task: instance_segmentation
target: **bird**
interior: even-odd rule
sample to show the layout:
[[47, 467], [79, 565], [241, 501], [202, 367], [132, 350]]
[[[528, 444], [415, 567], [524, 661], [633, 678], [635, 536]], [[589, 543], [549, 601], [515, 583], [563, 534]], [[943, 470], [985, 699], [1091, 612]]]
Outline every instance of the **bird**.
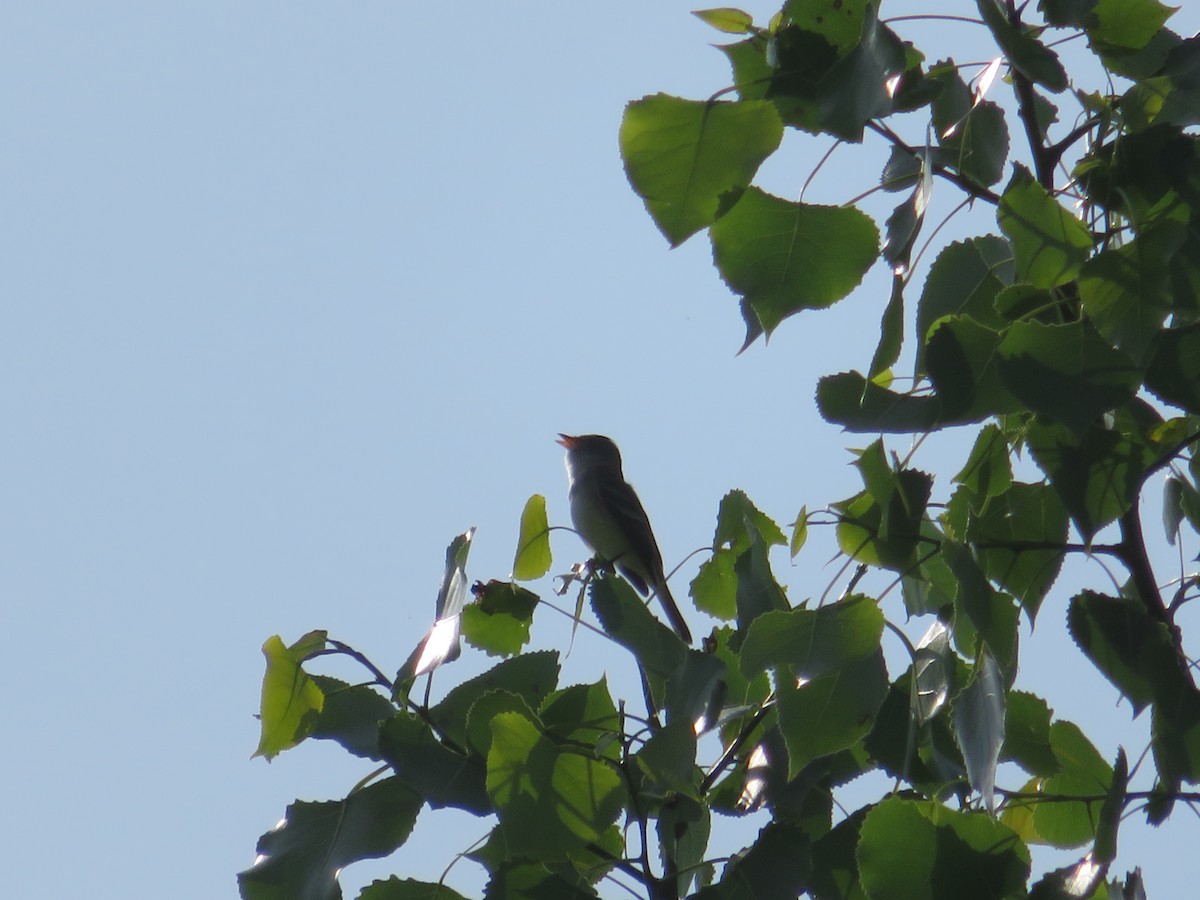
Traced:
[[625, 480], [620, 452], [616, 444], [606, 436], [594, 434], [573, 436], [560, 433], [558, 443], [566, 449], [565, 461], [568, 477], [570, 511], [575, 530], [601, 561], [612, 565], [644, 596], [653, 591], [662, 604], [673, 629], [684, 642], [692, 643], [691, 633], [667, 585], [661, 555], [647, 515], [633, 487]]

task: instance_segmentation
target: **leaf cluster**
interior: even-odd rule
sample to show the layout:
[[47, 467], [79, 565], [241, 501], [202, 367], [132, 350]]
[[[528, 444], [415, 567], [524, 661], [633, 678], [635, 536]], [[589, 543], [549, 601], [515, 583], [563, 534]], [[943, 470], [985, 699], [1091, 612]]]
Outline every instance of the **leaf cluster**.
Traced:
[[[258, 862], [239, 877], [243, 898], [340, 898], [337, 873], [353, 861], [387, 855], [406, 841], [425, 806], [464, 809], [489, 825], [486, 840], [455, 850], [487, 871], [486, 897], [595, 897], [608, 884], [647, 898], [1036, 898], [1139, 896], [1141, 876], [1112, 877], [1119, 833], [1135, 811], [1160, 825], [1200, 779], [1200, 698], [1178, 613], [1200, 590], [1200, 574], [1163, 585], [1152, 567], [1141, 501], [1153, 475], [1164, 475], [1163, 540], [1183, 545], [1200, 526], [1200, 142], [1200, 44], [1167, 28], [1171, 10], [1156, 0], [977, 1], [978, 22], [999, 54], [972, 79], [948, 56], [930, 62], [870, 0], [789, 0], [766, 25], [731, 7], [696, 14], [734, 41], [720, 48], [732, 68], [732, 85], [706, 101], [655, 94], [629, 104], [619, 134], [628, 180], [672, 247], [706, 230], [719, 275], [738, 298], [747, 347], [798, 313], [840, 303], [878, 262], [891, 274], [868, 364], [822, 378], [815, 401], [827, 421], [866, 438], [854, 458], [862, 490], [797, 516], [788, 533], [739, 490], [721, 499], [712, 543], [689, 589], [695, 608], [720, 622], [698, 648], [685, 645], [618, 576], [576, 566], [557, 593], [578, 589], [574, 618], [611, 643], [642, 685], [641, 698], [614, 698], [606, 681], [564, 685], [558, 653], [528, 650], [534, 613], [553, 602], [526, 587], [553, 567], [545, 498], [533, 496], [521, 516], [512, 579], [466, 585], [471, 530], [451, 543], [432, 626], [393, 677], [324, 632], [266, 642], [260, 754], [268, 758], [310, 739], [331, 740], [376, 768], [341, 800], [291, 805], [281, 826], [260, 838]], [[1084, 732], [1019, 683], [1022, 634], [1052, 604], [1064, 610], [1076, 648], [1150, 724], [1148, 750], [1105, 759]], [[882, 147], [883, 171], [862, 195], [900, 195], [882, 226], [855, 202], [822, 206], [774, 195], [753, 182], [788, 130]], [[774, 575], [773, 556], [800, 554], [814, 528], [829, 528], [843, 562], [836, 599], [795, 599]], [[972, 448], [952, 478], [940, 480], [889, 449], [888, 439], [970, 427]], [[994, 212], [995, 229], [944, 244], [918, 267], [935, 194]], [[501, 661], [432, 700], [432, 674], [459, 658], [462, 640]], [[392, 878], [364, 889], [363, 900], [459, 896], [444, 885]], [[737, 853], [710, 846], [714, 814], [753, 821], [757, 836]], [[1113, 590], [1062, 590], [1059, 575], [1070, 556], [1104, 568]], [[1058, 54], [1067, 37], [1107, 74], [1101, 90], [1078, 84]], [[871, 803], [843, 809], [845, 785], [874, 772], [892, 785]], [[347, 655], [365, 667], [366, 681], [353, 685], [316, 672], [318, 658]], [[1070, 864], [1043, 874], [1031, 871], [1031, 844], [1070, 852]], [[915, 644], [896, 621], [926, 624]], [[894, 637], [905, 651], [899, 666], [883, 650]], [[912, 375], [897, 372], [907, 346]]]

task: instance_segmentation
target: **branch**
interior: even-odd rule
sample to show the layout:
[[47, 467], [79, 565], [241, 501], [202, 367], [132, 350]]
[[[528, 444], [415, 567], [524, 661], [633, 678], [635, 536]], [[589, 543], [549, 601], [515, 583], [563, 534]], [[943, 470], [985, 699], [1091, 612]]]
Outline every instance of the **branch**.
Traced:
[[1159, 591], [1145, 546], [1140, 519], [1140, 496], [1136, 496], [1129, 510], [1124, 513], [1119, 520], [1121, 539], [1119, 557], [1128, 569], [1138, 595], [1147, 611], [1152, 617], [1165, 625], [1172, 634], [1177, 650], [1181, 653], [1181, 635], [1173, 626], [1171, 617]]
[[705, 776], [700, 785], [700, 795], [707, 793], [751, 735], [769, 712], [773, 705], [773, 697], [768, 699], [755, 713]]
[[1062, 152], [1055, 153], [1052, 148], [1046, 146], [1043, 142], [1037, 122], [1036, 107], [1036, 95], [1032, 82], [1018, 71], [1015, 67], [1011, 67], [1013, 82], [1018, 101], [1018, 115], [1023, 124], [1030, 147], [1038, 182], [1049, 193], [1054, 193], [1054, 168]]
[[[1000, 197], [988, 188], [979, 185], [939, 163], [935, 162], [932, 166], [934, 173], [954, 184], [972, 197], [984, 200], [995, 205], [999, 205]], [[922, 154], [918, 150], [905, 142], [893, 131], [887, 126], [873, 120], [869, 120], [866, 126], [896, 146], [916, 158], [920, 158]]]

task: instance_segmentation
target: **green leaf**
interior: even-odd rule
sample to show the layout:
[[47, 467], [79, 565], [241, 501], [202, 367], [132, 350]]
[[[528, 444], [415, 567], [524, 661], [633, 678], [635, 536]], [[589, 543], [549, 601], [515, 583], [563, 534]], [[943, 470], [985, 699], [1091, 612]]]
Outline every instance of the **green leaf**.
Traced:
[[1120, 405], [1134, 395], [1142, 380], [1141, 370], [1123, 353], [1113, 348], [1093, 329], [1083, 322], [1060, 325], [1046, 325], [1030, 322], [1010, 325], [997, 350], [1000, 375], [1007, 389], [1038, 415], [1065, 425], [1081, 438], [1099, 415]]
[[395, 875], [385, 880], [376, 880], [366, 887], [359, 895], [358, 900], [468, 900], [462, 895], [443, 884], [417, 881], [412, 879], [399, 879]]
[[1012, 470], [1009, 458], [1009, 444], [1002, 431], [995, 424], [988, 424], [980, 431], [967, 462], [953, 480], [960, 484], [974, 496], [977, 508], [990, 498], [1002, 495], [1012, 485]]
[[1013, 761], [1032, 776], [1049, 776], [1059, 771], [1060, 765], [1051, 745], [1051, 713], [1045, 701], [1031, 694], [1019, 691], [1011, 691], [1007, 696], [1007, 706], [1005, 722], [1005, 739], [1001, 759]]
[[663, 678], [670, 676], [684, 661], [687, 648], [675, 633], [656, 618], [628, 584], [622, 579], [607, 577], [594, 580], [589, 589], [591, 604], [604, 630], [619, 644], [627, 648], [646, 670]]
[[342, 801], [296, 802], [288, 807], [283, 823], [261, 837], [257, 847], [259, 857], [254, 866], [238, 875], [241, 896], [247, 900], [340, 900], [342, 894], [337, 882], [338, 871], [353, 862], [386, 856], [403, 844], [410, 834], [422, 804], [421, 798], [397, 778], [386, 778], [355, 792]]
[[466, 744], [466, 725], [469, 711], [479, 698], [492, 691], [506, 691], [520, 697], [531, 708], [535, 709], [556, 687], [560, 667], [558, 651], [537, 651], [502, 661], [486, 672], [455, 687], [429, 712], [432, 718], [446, 735], [461, 746]]
[[1022, 75], [1056, 93], [1064, 91], [1068, 84], [1067, 75], [1056, 54], [1037, 40], [1029, 30], [1021, 29], [1012, 23], [999, 0], [976, 0], [979, 11], [1008, 60]]
[[994, 309], [995, 298], [1004, 287], [1011, 283], [1013, 271], [1011, 246], [999, 237], [987, 235], [950, 244], [941, 251], [929, 270], [917, 309], [917, 332], [921, 342], [918, 359], [918, 373], [923, 372], [924, 344], [934, 323], [948, 315], [966, 315], [981, 325], [998, 330], [1006, 324]]
[[[492, 811], [485, 789], [485, 770], [482, 758], [466, 755], [465, 749], [451, 749], [437, 739], [427, 724], [405, 713], [388, 719], [380, 728], [379, 745], [382, 757], [393, 769], [398, 777], [415, 790], [434, 808], [453, 807], [484, 815]], [[462, 748], [465, 748], [465, 715], [460, 730], [464, 733]]]
[[538, 721], [536, 715], [524, 699], [510, 692], [498, 690], [484, 694], [472, 705], [467, 717], [465, 733], [468, 751], [475, 757], [485, 759], [490, 750], [493, 736], [491, 725], [493, 719], [504, 713], [516, 713], [531, 721]]
[[860, 881], [856, 849], [859, 843], [861, 824], [872, 807], [865, 807], [851, 813], [828, 832], [813, 843], [812, 852], [813, 869], [810, 881], [813, 896], [817, 898], [836, 898], [840, 900], [868, 900]]
[[703, 102], [656, 94], [628, 105], [620, 129], [620, 148], [628, 178], [661, 232], [674, 247], [719, 219], [722, 211], [749, 185], [760, 164], [778, 147], [782, 137], [782, 124], [773, 105], [766, 101]]
[[1098, 48], [1110, 52], [1115, 48], [1127, 50], [1137, 50], [1146, 46], [1176, 9], [1166, 6], [1157, 0], [1096, 0], [1092, 18], [1087, 24], [1087, 31], [1090, 42]]
[[475, 530], [473, 526], [465, 532], [455, 537], [447, 548], [444, 572], [436, 603], [436, 619], [441, 620], [456, 616], [461, 613], [466, 595], [468, 582], [466, 577], [465, 568]]
[[1129, 699], [1136, 715], [1159, 696], [1169, 696], [1179, 675], [1175, 665], [1175, 649], [1171, 636], [1164, 625], [1150, 617], [1141, 603], [1128, 598], [1114, 598], [1084, 590], [1070, 601], [1068, 624], [1072, 637], [1083, 652], [1121, 693]]
[[[1049, 195], [1024, 166], [1015, 165], [1013, 175], [1001, 198], [997, 218], [1000, 228], [1012, 243], [1016, 268], [1016, 279], [1044, 288], [1060, 286], [1074, 279], [1093, 246], [1092, 236], [1085, 225]], [[981, 5], [995, 0], [980, 0]]]
[[1152, 746], [1160, 780], [1169, 786], [1184, 781], [1195, 783], [1200, 782], [1200, 692], [1184, 678], [1176, 678], [1172, 691], [1159, 694], [1152, 710]]
[[891, 295], [882, 317], [880, 327], [880, 340], [871, 362], [869, 377], [874, 379], [891, 368], [899, 358], [903, 342], [904, 314], [904, 300], [903, 296], [904, 280], [900, 274], [893, 274]]
[[863, 822], [856, 854], [863, 887], [872, 900], [944, 900], [969, 897], [973, 900], [993, 900], [1024, 895], [1030, 864], [1028, 851], [1011, 830], [985, 813], [955, 811], [939, 803], [891, 797], [875, 805]]
[[739, 9], [726, 7], [692, 11], [692, 14], [719, 31], [731, 34], [747, 34], [753, 31], [753, 19], [751, 15]]
[[810, 838], [803, 828], [795, 824], [772, 821], [762, 829], [753, 845], [735, 856], [726, 866], [719, 883], [706, 888], [695, 895], [696, 900], [793, 900], [804, 890], [811, 867]]
[[887, 239], [881, 252], [885, 260], [893, 265], [894, 272], [892, 301], [896, 303], [896, 298], [902, 295], [903, 280], [900, 276], [907, 271], [913, 247], [920, 230], [932, 193], [933, 166], [932, 159], [932, 149], [927, 143], [919, 153], [919, 177], [908, 199], [896, 207], [886, 224]]
[[665, 796], [667, 792], [675, 792], [696, 797], [696, 735], [691, 722], [675, 717], [668, 725], [651, 735], [634, 757], [636, 764], [641, 771], [655, 783], [654, 793]]
[[538, 717], [547, 735], [558, 741], [584, 745], [600, 756], [606, 756], [614, 760], [619, 758], [621, 748], [617, 738], [620, 733], [621, 722], [607, 686], [606, 679], [601, 678], [597, 683], [571, 686], [557, 691], [546, 698], [538, 712]]
[[545, 496], [534, 494], [528, 500], [521, 515], [519, 536], [513, 566], [513, 579], [518, 580], [533, 580], [541, 577], [548, 572], [552, 564]]
[[[324, 704], [325, 698], [317, 683], [301, 669], [301, 663], [312, 648], [312, 643], [304, 640], [290, 648], [286, 647], [278, 636], [272, 636], [263, 644], [262, 651], [266, 659], [260, 712], [261, 728], [260, 742], [254, 756], [262, 756], [269, 760], [280, 753], [297, 745], [312, 733]], [[319, 643], [324, 644], [323, 631]]]
[[728, 286], [747, 301], [768, 336], [787, 317], [803, 309], [825, 308], [849, 294], [860, 282], [879, 254], [879, 233], [872, 219], [853, 207], [816, 206], [784, 200], [750, 187], [732, 209], [713, 224], [711, 235], [716, 265]]
[[484, 900], [577, 900], [590, 900], [598, 895], [572, 868], [561, 865], [552, 870], [542, 863], [519, 860], [510, 862], [507, 858], [505, 862], [493, 871], [484, 894]]
[[1070, 797], [1097, 797], [1088, 801], [1038, 802], [1033, 805], [1033, 824], [1042, 840], [1061, 849], [1081, 846], [1095, 839], [1100, 808], [1112, 782], [1112, 769], [1074, 723], [1059, 721], [1051, 726], [1051, 745], [1060, 766], [1060, 772], [1043, 780], [1041, 790], [1043, 794]]
[[979, 563], [967, 548], [949, 539], [942, 541], [941, 554], [957, 584], [955, 628], [956, 642], [972, 659], [980, 652], [979, 640], [986, 644], [1004, 674], [1005, 684], [1010, 684], [1016, 675], [1019, 621], [1019, 611], [1010, 596], [994, 590], [985, 578]]
[[798, 687], [791, 681], [781, 678], [778, 688], [778, 707], [780, 726], [788, 751], [788, 778], [793, 778], [813, 760], [852, 747], [871, 731], [874, 718], [888, 692], [888, 678], [881, 650], [877, 648], [873, 653], [848, 663], [839, 669], [816, 677]]
[[1094, 851], [1095, 859], [1102, 863], [1111, 863], [1116, 856], [1118, 827], [1125, 808], [1129, 777], [1128, 762], [1123, 748], [1119, 748], [1114, 767], [1112, 782], [1100, 812]]
[[559, 750], [522, 714], [510, 712], [497, 715], [491, 722], [493, 737], [487, 763], [487, 792], [496, 807], [511, 854], [538, 859], [561, 859], [567, 852], [599, 840], [624, 807], [627, 796], [623, 780], [610, 764], [570, 750]]
[[932, 327], [925, 349], [925, 363], [941, 407], [941, 418], [947, 422], [973, 422], [994, 415], [1020, 411], [1023, 406], [1010, 392], [1003, 381], [999, 367], [999, 352], [1003, 339], [1001, 334], [965, 316], [943, 318]]
[[737, 578], [734, 570], [737, 554], [733, 550], [726, 548], [718, 548], [709, 559], [702, 563], [697, 574], [690, 585], [690, 593], [698, 609], [720, 619], [727, 620], [733, 619], [736, 615]]
[[811, 678], [834, 672], [877, 651], [884, 626], [884, 617], [875, 599], [860, 595], [854, 595], [813, 610], [802, 609], [766, 613], [754, 621], [747, 634], [741, 650], [740, 670], [748, 678], [773, 667], [788, 666], [795, 675]]
[[793, 25], [806, 32], [820, 35], [842, 55], [860, 43], [868, 15], [869, 0], [787, 0], [782, 7], [782, 22]]
[[[656, 827], [661, 856], [665, 865], [667, 859], [672, 859], [679, 874], [677, 881], [679, 897], [689, 896], [693, 880], [703, 879], [712, 869], [712, 863], [705, 863], [711, 830], [711, 805], [676, 796], [663, 805], [658, 814]], [[625, 849], [623, 840], [617, 852], [622, 853]]]
[[1038, 464], [1047, 475], [1083, 538], [1088, 542], [1104, 526], [1116, 520], [1132, 507], [1138, 495], [1146, 468], [1153, 460], [1153, 455], [1146, 443], [1131, 436], [1132, 428], [1105, 428], [1097, 422], [1079, 439], [1064, 425], [1044, 425], [1034, 422], [1027, 428], [1026, 437], [1029, 448]]
[[756, 507], [743, 491], [731, 490], [723, 497], [719, 506], [713, 546], [720, 548], [727, 546], [739, 554], [751, 546], [757, 534], [768, 546], [781, 546], [787, 543], [782, 530], [772, 519]]
[[716, 692], [727, 674], [724, 662], [707, 652], [689, 648], [682, 665], [669, 676], [665, 684], [664, 705], [670, 722], [681, 721], [692, 727], [708, 710]]
[[1086, 262], [1081, 272], [1079, 283], [1080, 298], [1085, 311], [1098, 331], [1119, 349], [1138, 361], [1144, 361], [1171, 307], [1172, 289], [1167, 276], [1170, 256], [1179, 249], [1183, 239], [1181, 231], [1173, 229], [1169, 239], [1161, 229], [1135, 238], [1119, 248], [1104, 251]]
[[1162, 506], [1162, 514], [1164, 531], [1170, 545], [1174, 546], [1179, 534], [1181, 524], [1184, 516], [1183, 505], [1183, 496], [1185, 488], [1185, 481], [1172, 475], [1165, 479]]
[[962, 752], [971, 788], [979, 793], [988, 811], [994, 813], [994, 791], [995, 775], [1005, 731], [1005, 693], [1003, 679], [994, 659], [985, 645], [978, 658], [971, 679], [955, 699], [954, 704], [955, 736]]
[[737, 584], [736, 603], [738, 628], [744, 632], [757, 617], [768, 612], [789, 609], [789, 604], [783, 589], [775, 578], [770, 565], [768, 552], [770, 546], [756, 529], [750, 532], [751, 542], [749, 548], [737, 557], [734, 567]]
[[1189, 327], [1162, 331], [1156, 338], [1154, 348], [1145, 378], [1146, 386], [1157, 396], [1164, 401], [1192, 413], [1200, 413], [1200, 324]]
[[731, 66], [734, 86], [741, 100], [762, 100], [767, 97], [771, 80], [775, 69], [768, 61], [766, 53], [769, 41], [765, 34], [760, 32], [752, 35], [749, 39], [729, 44], [719, 45], [717, 49], [724, 53]]
[[893, 470], [885, 460], [881, 441], [877, 441], [861, 453], [856, 466], [863, 475], [866, 490], [850, 499], [833, 504], [840, 516], [836, 530], [839, 545], [844, 553], [864, 563], [906, 571], [912, 566], [921, 537], [921, 529], [932, 486], [932, 478], [927, 474], [911, 469]]
[[986, 100], [980, 101], [960, 77], [952, 61], [950, 60], [931, 69], [931, 79], [942, 87], [932, 104], [933, 124], [940, 145], [935, 158], [938, 163], [958, 172], [970, 181], [984, 187], [996, 184], [1002, 178], [1010, 141], [1003, 110], [997, 104]]
[[515, 655], [529, 640], [532, 615], [539, 599], [535, 594], [513, 583], [491, 580], [477, 593], [477, 602], [464, 607], [461, 625], [463, 637], [474, 646], [492, 655]]
[[334, 740], [354, 755], [377, 760], [381, 758], [378, 747], [379, 728], [382, 722], [397, 714], [397, 708], [371, 686], [353, 685], [327, 676], [313, 676], [325, 699], [310, 736], [316, 738]]
[[793, 531], [791, 540], [789, 544], [789, 551], [790, 557], [794, 560], [806, 542], [808, 534], [808, 519], [809, 515], [806, 507], [804, 505], [797, 516], [793, 525]]
[[1058, 545], [1065, 545], [1067, 534], [1067, 513], [1050, 485], [1017, 483], [1001, 496], [993, 499], [980, 514], [971, 516], [967, 531], [968, 540], [974, 544], [986, 575], [1016, 597], [1032, 623], [1042, 601], [1057, 575], [1065, 552]]
[[[906, 71], [908, 61], [904, 43], [888, 28], [879, 22], [875, 6], [860, 0], [807, 0], [802, 4], [791, 3], [791, 11], [783, 16], [783, 24], [774, 31], [772, 45], [774, 65], [767, 93], [776, 102], [786, 123], [814, 133], [825, 132], [852, 142], [861, 142], [865, 123], [892, 110], [892, 99], [887, 90], [887, 80]], [[826, 4], [833, 7], [827, 14], [821, 11]]]
[[857, 372], [846, 372], [821, 378], [818, 384], [817, 403], [821, 415], [829, 422], [843, 426], [848, 431], [862, 433], [918, 433], [935, 429], [940, 426], [941, 404], [937, 397], [895, 393], [880, 387]]

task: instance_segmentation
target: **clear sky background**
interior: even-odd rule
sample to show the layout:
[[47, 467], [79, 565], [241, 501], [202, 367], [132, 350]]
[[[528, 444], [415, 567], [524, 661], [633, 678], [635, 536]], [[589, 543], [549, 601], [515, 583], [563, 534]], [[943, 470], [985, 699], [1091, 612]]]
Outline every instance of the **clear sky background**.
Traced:
[[[0, 418], [0, 599], [4, 798], [0, 859], [7, 897], [219, 898], [236, 895], [234, 876], [293, 799], [338, 799], [368, 770], [335, 747], [314, 742], [268, 763], [254, 759], [263, 640], [324, 627], [394, 672], [429, 625], [446, 546], [455, 534], [478, 525], [468, 576], [507, 577], [525, 498], [545, 493], [553, 524], [568, 524], [558, 431], [608, 433], [620, 443], [670, 566], [710, 542], [720, 496], [740, 487], [780, 523], [858, 490], [845, 448], [868, 442], [820, 422], [811, 397], [819, 374], [868, 365], [887, 286], [882, 266], [838, 309], [788, 320], [771, 340], [735, 357], [743, 332], [735, 300], [717, 278], [703, 235], [671, 253], [625, 182], [616, 132], [626, 102], [657, 90], [701, 99], [729, 83], [728, 67], [686, 2], [423, 4], [404, 2], [44, 2], [0, 10]], [[1108, 587], [1104, 573], [1088, 568], [1051, 596], [1027, 645], [1019, 686], [1048, 694], [1059, 715], [1079, 720], [1109, 760], [1122, 742], [1136, 759], [1147, 728], [1064, 640], [1065, 598], [1082, 584]], [[1128, 822], [1116, 870], [1144, 864], [1151, 897], [1182, 897], [1195, 889], [1200, 823], [1183, 807], [1162, 831]], [[462, 816], [423, 814], [412, 842], [390, 860], [346, 871], [346, 895], [387, 872], [433, 879], [487, 827]], [[842, 203], [874, 182], [881, 156], [846, 148], [821, 170], [805, 199]], [[789, 136], [761, 183], [794, 198], [829, 143]], [[902, 37], [932, 36], [931, 54], [985, 62], [997, 52], [979, 27], [897, 25]], [[776, 560], [794, 601], [821, 594], [835, 574], [828, 534], [792, 564]], [[622, 652], [581, 631], [561, 683], [620, 677]], [[916, 463], [946, 478], [958, 469], [964, 436], [923, 447]], [[570, 622], [544, 609], [535, 620], [535, 646], [567, 646]], [[573, 535], [555, 533], [556, 572], [585, 555]], [[471, 651], [442, 677], [442, 688], [490, 662]], [[481, 887], [478, 868], [461, 862], [448, 880], [469, 895]], [[931, 1], [921, 9], [974, 14], [974, 4]], [[1200, 19], [1194, 6], [1175, 17], [1176, 30], [1191, 34]], [[693, 556], [674, 579], [680, 597], [700, 561]], [[757, 1], [746, 7], [764, 22], [776, 7]], [[697, 633], [710, 625], [686, 603]], [[886, 3], [885, 17], [919, 8]], [[899, 596], [884, 607], [903, 624]], [[891, 205], [867, 205], [882, 223]]]

